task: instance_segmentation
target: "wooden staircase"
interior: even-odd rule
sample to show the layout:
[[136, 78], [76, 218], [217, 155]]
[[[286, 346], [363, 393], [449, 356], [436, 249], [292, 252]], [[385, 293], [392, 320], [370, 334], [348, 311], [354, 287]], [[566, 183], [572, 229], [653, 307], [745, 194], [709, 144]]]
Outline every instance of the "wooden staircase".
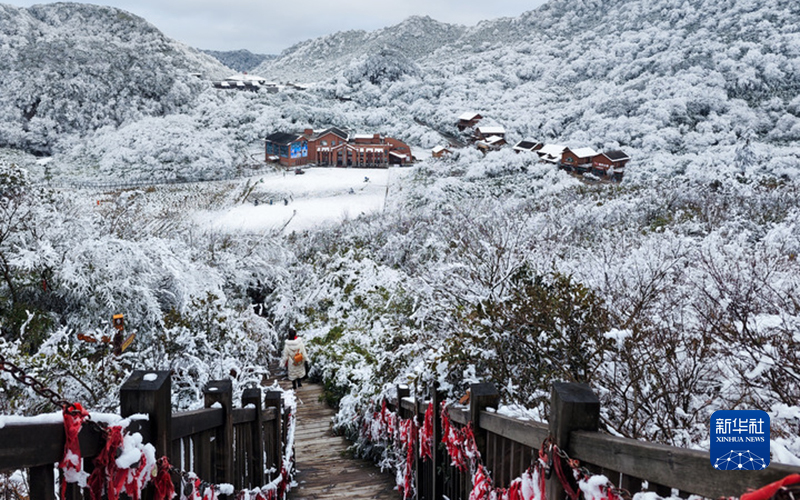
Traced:
[[[331, 420], [335, 412], [321, 401], [322, 386], [304, 380], [303, 386], [296, 391], [298, 402], [295, 442], [296, 471], [295, 480], [297, 484], [288, 494], [288, 498], [294, 500], [374, 499], [379, 500], [402, 500], [402, 494], [396, 490], [394, 476], [390, 471], [383, 472], [370, 461], [352, 458], [346, 451], [350, 444], [344, 437], [334, 435], [331, 431]], [[284, 379], [278, 381], [282, 388], [291, 390], [291, 382]]]

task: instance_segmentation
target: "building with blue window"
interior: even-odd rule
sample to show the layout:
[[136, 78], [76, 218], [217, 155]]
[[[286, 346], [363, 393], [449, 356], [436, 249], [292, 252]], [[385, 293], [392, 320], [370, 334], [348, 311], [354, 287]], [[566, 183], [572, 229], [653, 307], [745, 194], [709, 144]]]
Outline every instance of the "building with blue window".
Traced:
[[277, 132], [266, 137], [266, 161], [277, 162], [283, 166], [294, 167], [308, 163], [308, 140], [304, 135], [292, 133]]

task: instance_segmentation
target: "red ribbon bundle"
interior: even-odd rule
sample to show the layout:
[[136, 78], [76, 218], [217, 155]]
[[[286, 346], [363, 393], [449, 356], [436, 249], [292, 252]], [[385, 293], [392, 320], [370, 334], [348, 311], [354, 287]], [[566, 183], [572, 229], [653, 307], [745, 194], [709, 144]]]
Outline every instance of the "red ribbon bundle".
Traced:
[[462, 472], [472, 469], [478, 457], [478, 451], [475, 442], [471, 423], [462, 429], [458, 429], [451, 425], [448, 411], [445, 403], [443, 403], [441, 415], [443, 435], [442, 441], [446, 446], [448, 453], [451, 458], [451, 463], [455, 466]]
[[171, 500], [175, 495], [174, 486], [170, 474], [170, 465], [167, 457], [161, 457], [158, 462], [158, 472], [155, 481], [155, 500]]
[[401, 445], [405, 446], [406, 452], [406, 456], [404, 468], [404, 499], [410, 497], [413, 484], [413, 478], [414, 470], [413, 466], [414, 456], [414, 437], [417, 431], [417, 427], [413, 419], [401, 420], [399, 427], [400, 431], [400, 441]]
[[473, 488], [470, 493], [469, 500], [484, 500], [488, 499], [489, 495], [493, 490], [492, 481], [488, 472], [483, 465], [479, 465], [473, 477]]
[[[88, 412], [84, 409], [80, 403], [74, 403], [71, 405], [63, 407], [62, 411], [66, 440], [64, 450], [64, 455], [59, 465], [66, 475], [70, 471], [77, 473], [81, 473], [81, 454], [79, 440], [79, 433], [83, 423], [89, 416]], [[65, 498], [67, 481], [63, 481], [61, 485], [61, 492], [62, 498]]]
[[432, 449], [433, 445], [433, 434], [434, 430], [433, 417], [433, 403], [429, 403], [425, 415], [423, 425], [420, 431], [420, 457], [424, 459], [432, 459], [433, 457]]

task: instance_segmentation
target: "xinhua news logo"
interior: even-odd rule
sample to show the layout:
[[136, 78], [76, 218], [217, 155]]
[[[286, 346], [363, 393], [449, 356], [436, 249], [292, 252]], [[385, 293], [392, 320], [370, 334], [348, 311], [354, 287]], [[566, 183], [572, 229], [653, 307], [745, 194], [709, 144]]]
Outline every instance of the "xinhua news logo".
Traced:
[[711, 466], [719, 470], [760, 470], [766, 468], [770, 461], [770, 421], [769, 416], [766, 412], [758, 410], [721, 410], [716, 412], [711, 416], [710, 427], [711, 434], [710, 455]]

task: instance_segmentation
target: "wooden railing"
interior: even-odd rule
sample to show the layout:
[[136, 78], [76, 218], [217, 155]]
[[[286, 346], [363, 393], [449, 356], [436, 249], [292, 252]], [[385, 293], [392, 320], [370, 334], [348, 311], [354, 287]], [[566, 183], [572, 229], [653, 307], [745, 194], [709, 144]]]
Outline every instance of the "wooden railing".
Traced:
[[[800, 473], [800, 467], [772, 462], [766, 469], [755, 471], [723, 471], [712, 468], [708, 452], [686, 449], [613, 436], [598, 432], [600, 402], [586, 384], [554, 383], [551, 394], [549, 424], [521, 420], [496, 413], [500, 395], [492, 384], [472, 384], [469, 408], [448, 407], [452, 424], [463, 426], [472, 424], [482, 461], [491, 474], [495, 487], [505, 488], [529, 468], [546, 438], [550, 437], [557, 446], [592, 472], [605, 475], [614, 485], [633, 493], [644, 491], [643, 484], [647, 482], [647, 490], [662, 496], [670, 496], [675, 492], [684, 499], [693, 494], [708, 498], [736, 497], [794, 473]], [[471, 477], [451, 466], [445, 451], [436, 446], [433, 460], [415, 460], [417, 500], [438, 500], [444, 497], [454, 500], [466, 500], [472, 488]], [[415, 418], [422, 423], [428, 403], [435, 404], [434, 443], [441, 442], [441, 428], [438, 404], [442, 397], [434, 392], [428, 400], [417, 400], [410, 397], [408, 388], [401, 386], [398, 390], [398, 399], [389, 405], [402, 418]], [[548, 500], [560, 500], [565, 496], [560, 483], [553, 473], [546, 486]], [[418, 448], [413, 455], [419, 457]]]
[[[167, 456], [174, 467], [180, 472], [193, 472], [209, 483], [230, 483], [237, 489], [259, 487], [277, 477], [281, 471], [288, 424], [281, 391], [267, 391], [262, 399], [261, 388], [246, 389], [242, 395], [241, 408], [233, 408], [231, 380], [209, 382], [204, 389], [204, 409], [172, 414], [171, 405], [171, 380], [168, 371], [135, 371], [123, 385], [120, 392], [120, 416], [124, 418], [142, 414], [148, 417], [133, 419], [127, 431], [141, 433], [145, 442], [153, 443], [157, 456]], [[55, 500], [55, 464], [61, 460], [64, 452], [65, 435], [62, 423], [37, 423], [12, 423], [0, 428], [0, 471], [28, 469], [29, 500]], [[90, 459], [99, 454], [105, 438], [93, 425], [83, 425], [79, 437], [82, 457]], [[68, 494], [69, 499], [90, 498], [74, 485], [69, 485]], [[91, 460], [84, 460], [85, 468], [91, 468]]]

